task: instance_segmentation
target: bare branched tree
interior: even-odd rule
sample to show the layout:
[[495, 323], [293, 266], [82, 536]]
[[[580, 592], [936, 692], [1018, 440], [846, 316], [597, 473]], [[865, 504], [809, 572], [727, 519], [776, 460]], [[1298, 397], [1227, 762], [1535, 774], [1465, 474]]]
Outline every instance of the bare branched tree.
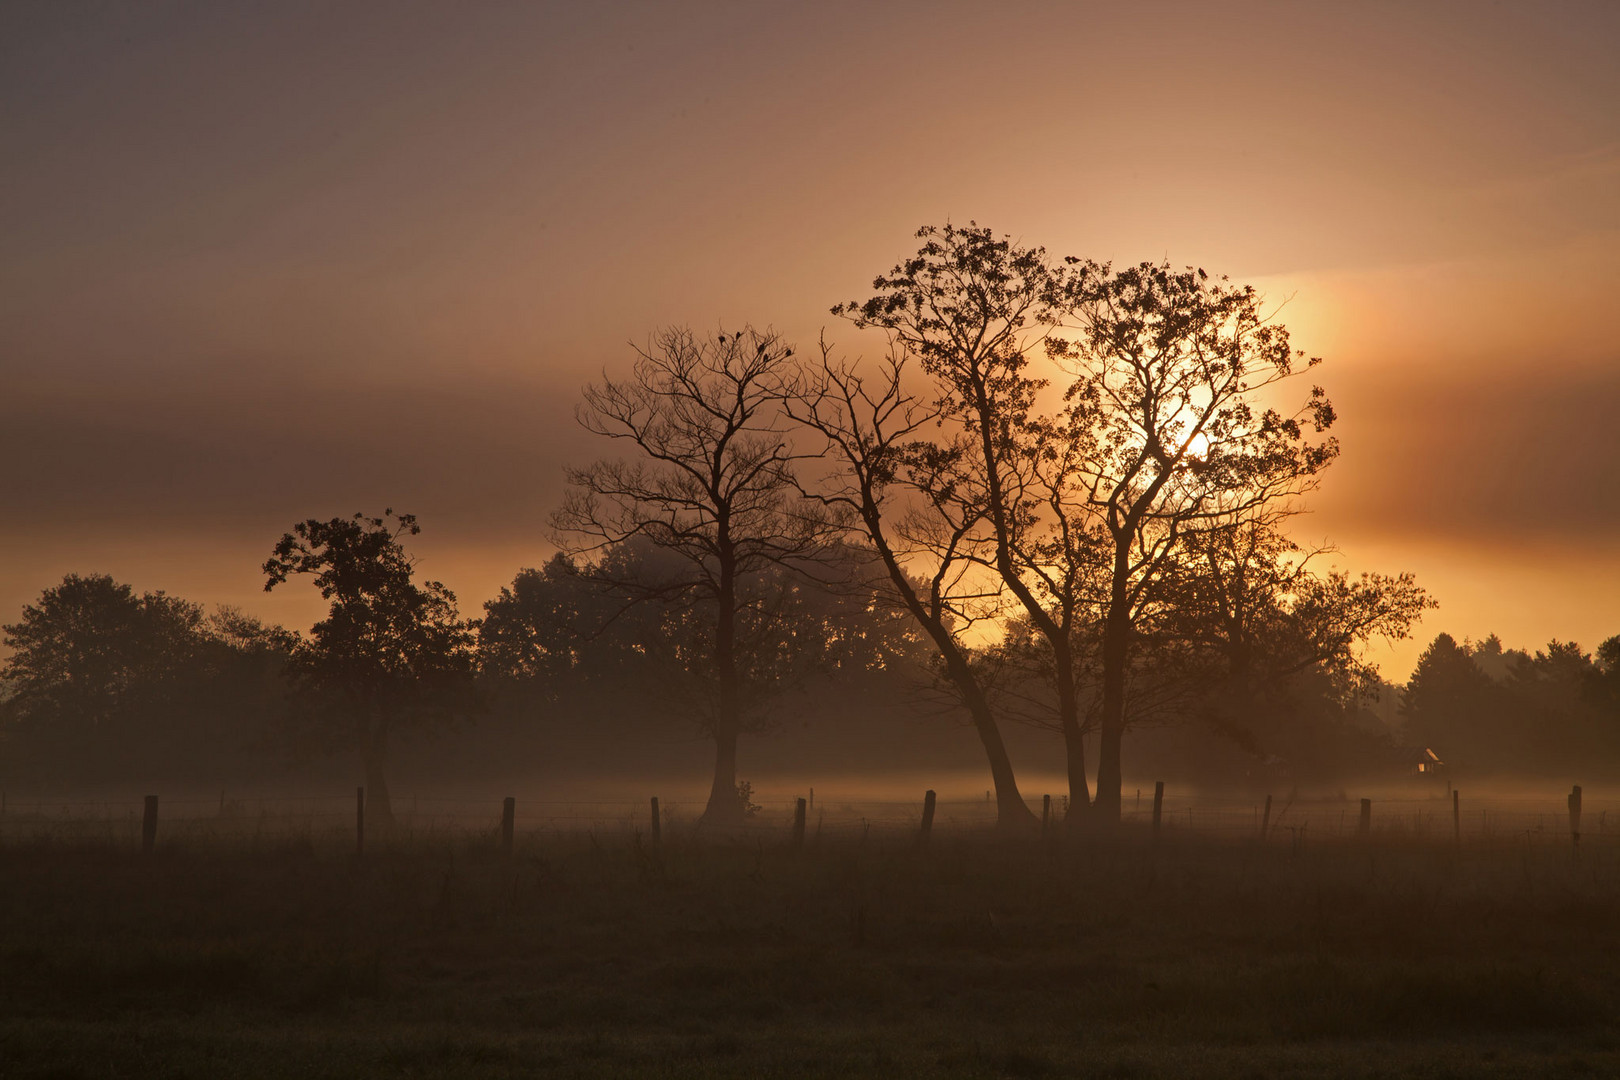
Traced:
[[918, 253], [875, 280], [873, 297], [834, 308], [860, 328], [878, 327], [933, 380], [936, 418], [947, 434], [917, 452], [926, 491], [940, 518], [974, 523], [962, 542], [961, 559], [981, 567], [1012, 599], [1019, 614], [1051, 654], [1045, 667], [1055, 691], [1055, 721], [1065, 743], [1071, 814], [1090, 805], [1075, 639], [1088, 610], [1084, 584], [1095, 575], [1094, 537], [1084, 528], [1091, 509], [1063, 498], [1067, 475], [1086, 450], [1083, 430], [1054, 425], [1039, 414], [1038, 400], [1048, 384], [1030, 365], [1047, 360], [1047, 339], [1077, 309], [1084, 275], [1047, 259], [1044, 249], [1025, 247], [971, 223], [922, 228]]
[[930, 440], [941, 417], [941, 404], [922, 399], [907, 389], [905, 352], [896, 350], [882, 362], [864, 365], [835, 358], [824, 340], [820, 366], [784, 390], [785, 406], [794, 419], [821, 437], [828, 469], [811, 495], [864, 537], [888, 579], [886, 592], [917, 621], [938, 653], [948, 681], [965, 708], [988, 758], [998, 805], [998, 823], [1008, 827], [1029, 825], [1034, 817], [1021, 798], [1006, 747], [962, 632], [995, 611], [1000, 587], [977, 571], [971, 549], [981, 542], [986, 519], [973, 500], [960, 498], [954, 491], [954, 450]]
[[[737, 746], [744, 722], [740, 690], [739, 624], [752, 607], [763, 603], [749, 592], [750, 583], [772, 567], [807, 562], [816, 557], [826, 529], [817, 505], [800, 497], [794, 476], [795, 452], [789, 440], [777, 391], [793, 352], [775, 333], [746, 327], [740, 333], [702, 336], [682, 327], [662, 330], [640, 349], [629, 377], [588, 386], [577, 419], [590, 432], [619, 442], [630, 454], [568, 471], [569, 490], [552, 523], [564, 549], [588, 557], [637, 538], [663, 551], [666, 571], [657, 577], [604, 581], [628, 601], [685, 598], [709, 612], [712, 638], [701, 651], [714, 689], [714, 708], [706, 720], [716, 747], [714, 778], [704, 820], [716, 824], [736, 823], [745, 815], [737, 784]], [[591, 567], [599, 576], [609, 572], [599, 558]]]

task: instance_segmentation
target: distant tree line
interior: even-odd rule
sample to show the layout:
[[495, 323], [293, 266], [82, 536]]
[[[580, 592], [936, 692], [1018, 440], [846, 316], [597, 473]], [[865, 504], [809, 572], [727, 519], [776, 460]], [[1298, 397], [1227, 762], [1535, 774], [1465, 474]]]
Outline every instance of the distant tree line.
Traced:
[[1005, 738], [1008, 723], [1046, 728], [1062, 743], [1071, 822], [1118, 820], [1125, 732], [1153, 726], [1217, 737], [1248, 756], [1315, 776], [1362, 767], [1401, 737], [1440, 742], [1453, 757], [1505, 764], [1533, 739], [1506, 717], [1521, 707], [1567, 719], [1549, 703], [1561, 693], [1596, 732], [1613, 712], [1614, 642], [1590, 659], [1556, 650], [1494, 669], [1469, 647], [1433, 645], [1401, 698], [1406, 732], [1369, 731], [1366, 707], [1379, 682], [1363, 651], [1374, 638], [1402, 638], [1432, 602], [1409, 574], [1345, 576], [1287, 536], [1286, 524], [1338, 453], [1329, 398], [1313, 386], [1291, 411], [1277, 406], [1283, 385], [1317, 363], [1294, 349], [1255, 291], [1193, 269], [1054, 259], [977, 226], [922, 228], [918, 252], [874, 279], [872, 295], [832, 311], [884, 347], [877, 359], [844, 356], [825, 338], [806, 356], [769, 330], [658, 331], [626, 371], [586, 388], [579, 421], [618, 453], [567, 472], [568, 490], [553, 519], [556, 557], [516, 578], [470, 620], [442, 583], [418, 581], [405, 544], [419, 529], [410, 514], [304, 521], [282, 536], [264, 565], [267, 590], [305, 576], [330, 604], [328, 616], [302, 635], [95, 577], [68, 577], [6, 629], [3, 770], [107, 778], [168, 768], [233, 773], [293, 753], [351, 757], [387, 818], [387, 761], [402, 729], [474, 723], [482, 733], [542, 725], [555, 734], [634, 716], [645, 726], [679, 721], [711, 741], [715, 758], [705, 820], [732, 823], [749, 811], [738, 745], [789, 714], [826, 715], [855, 700], [890, 710], [949, 708], [978, 739], [1004, 824], [1028, 820]]
[[1590, 655], [1574, 643], [1554, 640], [1536, 653], [1504, 648], [1496, 634], [1477, 642], [1459, 641], [1441, 632], [1424, 651], [1400, 698], [1402, 725], [1411, 741], [1434, 746], [1444, 758], [1480, 772], [1582, 775], [1605, 762], [1620, 762], [1620, 635], [1607, 639]]

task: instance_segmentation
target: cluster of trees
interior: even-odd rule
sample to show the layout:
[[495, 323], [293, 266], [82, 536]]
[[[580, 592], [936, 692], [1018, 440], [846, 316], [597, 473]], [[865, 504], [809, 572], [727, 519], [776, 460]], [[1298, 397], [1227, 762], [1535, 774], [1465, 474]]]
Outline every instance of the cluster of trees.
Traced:
[[[1007, 697], [1038, 706], [1065, 744], [1071, 818], [1114, 822], [1121, 812], [1123, 735], [1129, 723], [1168, 713], [1201, 715], [1249, 738], [1301, 674], [1325, 672], [1347, 698], [1363, 675], [1359, 649], [1373, 636], [1402, 636], [1430, 602], [1411, 577], [1322, 575], [1280, 528], [1337, 454], [1333, 407], [1319, 387], [1288, 412], [1274, 405], [1280, 385], [1315, 362], [1292, 348], [1287, 330], [1267, 317], [1257, 292], [1195, 270], [1150, 263], [1121, 269], [1073, 258], [1054, 260], [979, 226], [924, 227], [918, 252], [873, 281], [874, 295], [832, 308], [857, 329], [882, 332], [888, 349], [877, 362], [838, 356], [826, 340], [809, 363], [774, 335], [751, 329], [704, 339], [680, 329], [654, 337], [627, 378], [588, 388], [581, 419], [588, 429], [626, 444], [629, 455], [575, 471], [556, 527], [580, 554], [641, 537], [684, 566], [671, 585], [704, 607], [711, 633], [704, 660], [716, 688], [713, 729], [718, 753], [709, 817], [731, 813], [741, 673], [734, 636], [744, 582], [772, 567], [816, 575], [816, 553], [831, 542], [862, 549], [860, 588], [910, 616], [937, 654], [937, 674], [971, 719], [987, 758], [1003, 823], [1028, 819], [1001, 730]], [[1094, 791], [1086, 757], [1087, 736], [1097, 734]]]
[[[306, 574], [331, 604], [330, 616], [300, 637], [96, 579], [68, 579], [8, 630], [11, 726], [91, 739], [117, 708], [180, 716], [173, 676], [211, 650], [218, 673], [188, 681], [214, 690], [278, 665], [291, 691], [276, 727], [303, 730], [302, 743], [356, 751], [386, 814], [385, 762], [392, 731], [411, 721], [529, 711], [585, 716], [634, 688], [663, 713], [684, 715], [714, 741], [709, 821], [732, 822], [747, 810], [736, 779], [739, 739], [779, 715], [785, 689], [882, 684], [912, 697], [945, 695], [979, 738], [1004, 823], [1027, 820], [1003, 727], [1013, 721], [1048, 727], [1063, 743], [1072, 820], [1111, 822], [1121, 813], [1123, 738], [1131, 725], [1190, 720], [1262, 755], [1297, 742], [1308, 718], [1342, 723], [1374, 680], [1361, 651], [1373, 637], [1402, 637], [1431, 601], [1409, 575], [1352, 577], [1319, 568], [1325, 552], [1296, 545], [1284, 525], [1336, 456], [1331, 402], [1314, 386], [1283, 408], [1289, 382], [1311, 366], [1252, 290], [1192, 269], [1055, 259], [972, 224], [922, 228], [919, 251], [874, 280], [872, 295], [832, 310], [885, 348], [875, 359], [842, 355], [824, 337], [810, 357], [755, 327], [706, 335], [675, 327], [652, 336], [627, 374], [586, 388], [580, 423], [623, 452], [568, 473], [569, 489], [553, 520], [560, 554], [541, 570], [525, 570], [471, 622], [440, 583], [417, 583], [403, 541], [417, 529], [409, 515], [302, 522], [280, 540], [265, 566], [268, 589]], [[118, 657], [99, 668], [46, 630], [82, 587], [121, 592], [129, 625], [172, 626], [176, 644], [111, 649]]]
[[1592, 656], [1574, 643], [1555, 641], [1535, 653], [1505, 648], [1495, 634], [1479, 642], [1459, 641], [1441, 632], [1424, 651], [1401, 696], [1400, 710], [1404, 729], [1410, 741], [1440, 748], [1443, 757], [1486, 773], [1584, 774], [1595, 761], [1615, 760], [1620, 754], [1620, 635], [1607, 639]]
[[105, 575], [70, 575], [23, 610], [21, 621], [4, 627], [4, 643], [11, 652], [0, 668], [0, 746], [6, 776], [70, 776], [82, 782], [109, 782], [132, 776], [171, 777], [177, 770], [235, 776], [256, 746], [244, 733], [269, 733], [282, 711], [282, 673], [297, 636], [226, 607], [206, 616], [200, 605], [156, 592], [141, 594]]

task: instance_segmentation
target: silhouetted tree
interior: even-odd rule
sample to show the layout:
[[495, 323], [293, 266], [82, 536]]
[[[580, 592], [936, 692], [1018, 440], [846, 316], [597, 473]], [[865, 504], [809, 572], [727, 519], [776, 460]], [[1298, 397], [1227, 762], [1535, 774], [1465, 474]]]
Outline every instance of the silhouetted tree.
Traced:
[[774, 334], [746, 328], [738, 334], [701, 337], [682, 327], [657, 333], [646, 348], [640, 348], [629, 378], [588, 386], [578, 418], [587, 431], [622, 442], [634, 456], [569, 470], [565, 501], [552, 520], [562, 545], [573, 554], [593, 553], [639, 537], [668, 555], [655, 580], [616, 578], [603, 560], [591, 564], [588, 572], [636, 600], [689, 600], [712, 629], [702, 663], [715, 691], [711, 730], [715, 745], [715, 771], [704, 820], [718, 825], [740, 822], [745, 812], [737, 787], [737, 743], [744, 726], [741, 680], [748, 660], [739, 653], [738, 631], [745, 614], [761, 602], [747, 591], [751, 581], [776, 568], [813, 557], [824, 529], [811, 504], [798, 497], [792, 474], [795, 455], [787, 440], [774, 388], [793, 351]]
[[400, 540], [420, 532], [414, 516], [386, 510], [384, 516], [305, 520], [279, 540], [264, 567], [267, 592], [293, 575], [310, 574], [323, 598], [331, 602], [330, 611], [292, 651], [290, 667], [310, 715], [338, 723], [323, 725], [322, 740], [357, 752], [365, 774], [368, 808], [384, 827], [393, 820], [385, 772], [390, 735], [406, 722], [465, 715], [472, 709], [473, 630], [457, 613], [454, 594], [437, 581], [415, 582], [414, 565]]
[[67, 574], [61, 585], [45, 590], [38, 603], [24, 606], [21, 622], [3, 627], [5, 644], [11, 651], [2, 672], [12, 684], [18, 707], [28, 714], [90, 734], [105, 726], [134, 686], [168, 678], [183, 667], [199, 642], [204, 615], [200, 606], [156, 591], [137, 596], [130, 585], [117, 583], [109, 576]]
[[1187, 643], [1182, 679], [1191, 683], [1196, 712], [1211, 726], [1253, 750], [1276, 756], [1290, 739], [1283, 730], [1298, 711], [1297, 685], [1304, 679], [1316, 696], [1334, 690], [1338, 704], [1350, 708], [1358, 697], [1376, 694], [1380, 680], [1363, 653], [1369, 641], [1403, 639], [1425, 610], [1436, 606], [1410, 574], [1390, 575], [1366, 573], [1354, 578], [1340, 571], [1318, 572], [1313, 564], [1327, 552], [1304, 550], [1266, 522], [1264, 516], [1184, 533], [1181, 557], [1165, 569], [1166, 590], [1174, 600], [1157, 624]]
[[277, 676], [291, 637], [227, 608], [205, 618], [199, 605], [155, 591], [141, 595], [105, 575], [69, 575], [24, 609], [21, 622], [5, 627], [5, 642], [12, 651], [0, 671], [11, 693], [4, 709], [12, 734], [11, 757], [28, 761], [35, 773], [80, 781], [163, 777], [220, 780], [247, 768], [246, 751], [260, 739], [278, 714], [282, 699]]
[[138, 596], [129, 585], [115, 582], [110, 576], [68, 574], [60, 585], [45, 590], [37, 603], [24, 606], [21, 621], [4, 627], [4, 642], [11, 651], [0, 672], [11, 688], [8, 710], [34, 754], [50, 767], [83, 777], [105, 762], [149, 763], [141, 745], [146, 719], [170, 697], [201, 646], [203, 619], [201, 606], [154, 591]]
[[1034, 819], [1019, 792], [1014, 771], [985, 686], [960, 633], [994, 612], [994, 585], [975, 573], [969, 548], [983, 529], [983, 512], [968, 502], [942, 496], [936, 489], [939, 449], [928, 437], [943, 413], [938, 403], [926, 401], [905, 388], [905, 355], [898, 354], [868, 368], [834, 359], [824, 341], [820, 367], [784, 388], [784, 399], [793, 418], [824, 439], [823, 456], [830, 467], [813, 489], [813, 497], [830, 507], [869, 543], [894, 603], [916, 621], [940, 657], [948, 682], [963, 704], [988, 759], [998, 807], [998, 822], [1006, 826], [1028, 825]]
[[1082, 585], [1096, 545], [1085, 531], [1086, 506], [1075, 507], [1061, 497], [1065, 477], [1085, 451], [1083, 438], [1083, 428], [1060, 433], [1035, 409], [1046, 380], [1031, 374], [1031, 357], [1045, 359], [1048, 337], [1080, 303], [1083, 278], [1047, 260], [1044, 249], [1023, 247], [971, 222], [966, 228], [925, 226], [917, 234], [924, 242], [915, 255], [874, 280], [875, 296], [833, 308], [860, 328], [879, 327], [932, 378], [941, 437], [908, 447], [924, 492], [942, 517], [967, 525], [960, 538], [961, 557], [985, 564], [1017, 602], [1022, 616], [1052, 654], [1046, 668], [1055, 690], [1056, 725], [1064, 737], [1071, 809], [1081, 811], [1090, 805], [1073, 640], [1087, 609]]
[[1454, 761], [1458, 752], [1472, 758], [1483, 745], [1498, 739], [1505, 698], [1500, 685], [1483, 672], [1475, 662], [1468, 647], [1442, 631], [1420, 654], [1418, 662], [1402, 693], [1401, 711], [1408, 739], [1441, 748], [1445, 757]]
[[1594, 668], [1589, 679], [1588, 694], [1603, 716], [1610, 738], [1620, 743], [1620, 634], [1604, 641], [1596, 651]]
[[1325, 431], [1334, 420], [1333, 409], [1319, 387], [1296, 414], [1284, 415], [1256, 400], [1266, 388], [1294, 374], [1303, 354], [1292, 349], [1287, 329], [1268, 320], [1256, 291], [1194, 270], [1147, 263], [1117, 271], [1089, 262], [1079, 267], [1084, 297], [1069, 335], [1051, 338], [1056, 356], [1075, 376], [1065, 392], [1064, 426], [1086, 435], [1088, 451], [1076, 459], [1066, 499], [1085, 504], [1098, 523], [1107, 555], [1107, 592], [1102, 604], [1100, 733], [1096, 804], [1101, 821], [1117, 821], [1121, 809], [1121, 747], [1127, 716], [1127, 683], [1134, 628], [1163, 599], [1159, 586], [1185, 531], [1285, 511], [1288, 499], [1312, 488], [1316, 474], [1338, 454], [1334, 440], [1310, 441], [1307, 430]]
[[[682, 591], [665, 599], [645, 595], [668, 577], [670, 554], [639, 538], [605, 549], [594, 572], [584, 574], [566, 555], [553, 558], [542, 571], [525, 570], [488, 605], [480, 627], [480, 671], [508, 739], [541, 750], [607, 739], [644, 739], [649, 747], [666, 740], [672, 719], [712, 733], [717, 703], [713, 666], [713, 617], [701, 596]], [[923, 669], [919, 634], [909, 618], [872, 594], [853, 587], [869, 554], [842, 544], [818, 553], [815, 577], [774, 564], [743, 582], [736, 631], [740, 728], [745, 734], [772, 729], [791, 716], [811, 725], [835, 707], [827, 701], [892, 701], [915, 689]], [[614, 581], [638, 583], [634, 589], [613, 586]]]
[[555, 682], [578, 670], [584, 661], [585, 646], [592, 628], [604, 624], [612, 613], [613, 600], [602, 584], [582, 574], [574, 559], [559, 552], [540, 569], [521, 569], [509, 586], [503, 586], [498, 596], [484, 604], [485, 613], [478, 626], [479, 673], [498, 681], [530, 683]]

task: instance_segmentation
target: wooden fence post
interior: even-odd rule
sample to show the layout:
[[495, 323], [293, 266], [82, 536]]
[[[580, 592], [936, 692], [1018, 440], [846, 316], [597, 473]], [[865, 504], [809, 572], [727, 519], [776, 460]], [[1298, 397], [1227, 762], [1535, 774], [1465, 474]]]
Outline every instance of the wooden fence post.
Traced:
[[1043, 796], [1043, 804], [1041, 824], [1041, 834], [1043, 839], [1047, 837], [1049, 832], [1051, 812], [1051, 797], [1049, 793]]
[[365, 797], [363, 785], [356, 788], [356, 858], [362, 857], [364, 852], [364, 837], [365, 833], [364, 824]]
[[1370, 836], [1371, 813], [1372, 801], [1368, 798], [1362, 798], [1360, 802], [1360, 814], [1358, 828], [1358, 835], [1364, 839]]
[[158, 795], [145, 795], [142, 830], [142, 848], [143, 854], [151, 854], [154, 850], [158, 819]]
[[503, 853], [508, 857], [512, 855], [514, 844], [515, 818], [515, 797], [509, 796], [504, 798], [501, 825], [501, 832]]
[[1570, 831], [1574, 848], [1578, 851], [1580, 838], [1580, 823], [1582, 808], [1582, 789], [1580, 785], [1575, 785], [1568, 797], [1568, 807]]
[[1453, 789], [1452, 793], [1454, 833], [1454, 844], [1460, 844], [1461, 835], [1460, 828], [1460, 794], [1457, 789]]
[[654, 848], [661, 847], [661, 828], [659, 802], [658, 797], [654, 796], [650, 798], [651, 814], [651, 841]]
[[1267, 837], [1269, 829], [1269, 821], [1271, 814], [1273, 799], [1273, 795], [1267, 794], [1265, 801], [1263, 815], [1260, 830], [1260, 838], [1263, 842]]
[[936, 802], [936, 793], [932, 788], [925, 792], [924, 806], [919, 841], [922, 845], [927, 845], [930, 839], [935, 812]]
[[1152, 813], [1152, 836], [1156, 841], [1159, 837], [1161, 826], [1164, 785], [1164, 781], [1156, 781]]
[[815, 807], [814, 798], [814, 788], [810, 786], [808, 793], [807, 808], [808, 812], [813, 812]]
[[803, 848], [806, 828], [807, 800], [803, 797], [796, 799], [792, 836], [794, 848]]

